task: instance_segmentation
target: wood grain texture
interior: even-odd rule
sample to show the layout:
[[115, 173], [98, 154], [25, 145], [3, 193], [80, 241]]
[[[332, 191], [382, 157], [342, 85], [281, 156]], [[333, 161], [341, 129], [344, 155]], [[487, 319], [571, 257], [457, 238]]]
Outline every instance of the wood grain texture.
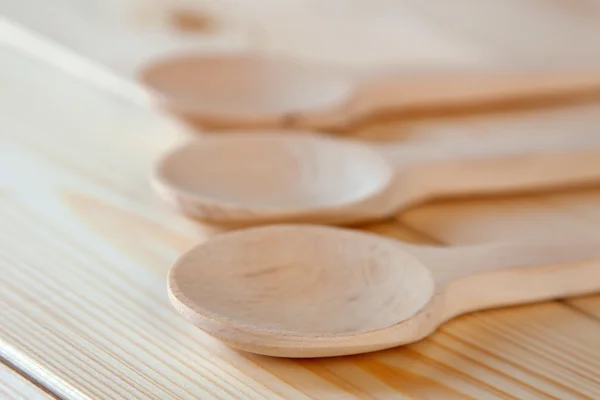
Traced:
[[3, 362], [0, 362], [0, 397], [4, 400], [49, 400], [56, 399], [55, 397], [35, 384]]
[[[164, 279], [168, 266], [181, 253], [218, 229], [195, 225], [168, 209], [154, 196], [147, 182], [149, 167], [159, 154], [185, 137], [185, 128], [45, 65], [3, 49], [0, 53], [0, 198], [1, 242], [0, 263], [0, 355], [66, 399], [196, 398], [373, 399], [596, 399], [600, 391], [599, 314], [600, 301], [594, 296], [565, 304], [556, 302], [477, 313], [457, 319], [426, 340], [407, 347], [360, 356], [299, 361], [261, 357], [234, 352], [180, 319], [168, 303]], [[433, 242], [427, 236], [391, 221], [362, 228], [370, 231], [415, 242]], [[598, 223], [581, 209], [595, 210], [598, 204], [590, 200], [561, 216], [569, 228], [581, 225], [593, 230]], [[390, 136], [386, 128], [373, 128], [372, 136]], [[531, 198], [528, 208], [535, 208], [539, 199]]]

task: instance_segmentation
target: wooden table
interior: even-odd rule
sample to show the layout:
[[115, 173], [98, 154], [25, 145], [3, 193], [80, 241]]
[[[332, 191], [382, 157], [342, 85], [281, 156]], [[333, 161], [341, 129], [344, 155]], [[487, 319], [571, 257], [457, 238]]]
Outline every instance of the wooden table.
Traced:
[[[100, 86], [4, 45], [0, 47], [0, 313], [0, 399], [263, 399], [600, 399], [600, 295], [476, 313], [451, 321], [429, 338], [410, 346], [364, 355], [329, 359], [287, 360], [244, 354], [231, 350], [181, 319], [169, 304], [165, 288], [165, 274], [172, 261], [183, 251], [219, 232], [184, 219], [156, 199], [146, 180], [151, 163], [158, 155], [192, 133], [185, 126]], [[512, 239], [552, 233], [600, 237], [600, 188], [584, 190], [490, 199], [464, 199], [425, 204], [387, 221], [361, 228], [411, 242], [453, 244]], [[600, 102], [567, 110], [505, 118], [489, 117], [411, 122], [390, 120], [356, 130], [355, 135], [375, 139], [401, 138], [411, 135], [440, 135], [459, 129], [475, 132], [503, 129], [566, 129], [574, 124], [600, 128]]]

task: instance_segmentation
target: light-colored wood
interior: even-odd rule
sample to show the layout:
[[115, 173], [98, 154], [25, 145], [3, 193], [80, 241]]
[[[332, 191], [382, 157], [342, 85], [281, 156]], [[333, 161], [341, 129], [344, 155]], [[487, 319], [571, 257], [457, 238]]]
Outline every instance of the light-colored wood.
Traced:
[[221, 235], [191, 249], [176, 261], [168, 276], [169, 295], [174, 306], [185, 319], [232, 347], [255, 353], [283, 357], [321, 357], [346, 355], [385, 349], [417, 341], [432, 333], [444, 322], [465, 312], [515, 304], [588, 294], [600, 291], [600, 240], [587, 243], [567, 242], [487, 245], [449, 249], [410, 246], [376, 236], [346, 229], [305, 225], [275, 225], [249, 229]]
[[[547, 0], [496, 2], [465, 2], [451, 7], [438, 0], [391, 2], [387, 0], [369, 1], [343, 1], [325, 6], [313, 0], [292, 0], [275, 3], [269, 0], [251, 0], [242, 5], [238, 2], [198, 0], [116, 0], [99, 2], [92, 0], [58, 0], [50, 4], [41, 4], [36, 0], [0, 0], [0, 10], [7, 19], [0, 21], [0, 39], [46, 62], [51, 62], [72, 73], [144, 104], [148, 103], [148, 93], [135, 79], [136, 71], [149, 61], [172, 53], [190, 50], [202, 53], [250, 51], [342, 67], [368, 70], [395, 67], [400, 70], [494, 68], [496, 72], [509, 68], [561, 69], [560, 74], [575, 70], [595, 70], [600, 64], [600, 57], [595, 50], [600, 34], [600, 9], [590, 0], [565, 1]], [[326, 114], [327, 118], [292, 118], [285, 121], [312, 127], [338, 127], [353, 123], [380, 106], [389, 106], [389, 98], [397, 102], [397, 92], [386, 85], [376, 85], [358, 96], [362, 100], [352, 102], [350, 109], [356, 118], [347, 119], [347, 112]], [[448, 81], [443, 75], [436, 78], [402, 80], [401, 104], [418, 102], [422, 105], [440, 99], [440, 85], [451, 99], [464, 92], [464, 85], [454, 77]], [[273, 124], [273, 119], [231, 120], [185, 115], [187, 122], [198, 130], [242, 124]], [[499, 79], [494, 85], [474, 85], [470, 77], [469, 96], [501, 91], [505, 95], [514, 93], [514, 87]], [[386, 93], [384, 104], [372, 103]], [[537, 77], [529, 83], [538, 87]], [[44, 17], [51, 13], [52, 20]]]
[[[567, 191], [527, 197], [520, 196], [504, 197], [492, 199], [486, 198], [464, 199], [460, 202], [450, 202], [442, 204], [432, 203], [407, 212], [398, 216], [398, 219], [429, 236], [434, 236], [446, 243], [456, 244], [477, 243], [497, 240], [508, 235], [517, 240], [526, 240], [532, 236], [559, 237], [564, 234], [590, 238], [599, 237], [594, 222], [598, 217], [596, 207], [600, 202], [600, 196], [597, 189], [591, 188], [589, 190]], [[574, 219], [572, 214], [578, 212], [582, 215]]]
[[[599, 35], [600, 7], [591, 0], [561, 1], [462, 1], [451, 6], [441, 0], [391, 2], [386, 0], [364, 1], [341, 1], [327, 5], [315, 0], [292, 0], [277, 2], [266, 0], [252, 0], [244, 2], [201, 0], [109, 0], [99, 3], [93, 0], [57, 0], [51, 5], [33, 0], [1, 0], [1, 13], [15, 23], [68, 51], [109, 70], [121, 78], [132, 80], [132, 72], [150, 57], [194, 45], [201, 50], [226, 49], [251, 49], [273, 54], [281, 54], [313, 61], [367, 68], [394, 65], [400, 67], [454, 66], [467, 67], [512, 64], [543, 66], [598, 66], [600, 57], [595, 50]], [[190, 29], [177, 22], [183, 19], [207, 20], [213, 29]], [[48, 61], [70, 68], [59, 52], [49, 56]], [[52, 24], [45, 16], [50, 13], [62, 24]]]
[[[0, 347], [3, 356], [63, 399], [197, 398], [368, 399], [595, 399], [599, 391], [600, 323], [590, 317], [600, 313], [599, 296], [589, 296], [569, 303], [551, 302], [471, 314], [449, 321], [434, 334], [418, 343], [372, 354], [313, 360], [276, 359], [232, 351], [180, 318], [169, 303], [165, 286], [167, 268], [181, 253], [214, 234], [216, 229], [194, 224], [167, 209], [155, 197], [147, 182], [148, 170], [157, 157], [189, 134], [176, 124], [31, 59], [3, 50], [0, 54], [0, 207], [2, 226], [0, 261]], [[559, 212], [562, 230], [598, 232], [596, 199], [582, 203], [566, 197], [559, 207], [546, 212]], [[446, 134], [443, 124], [428, 130], [403, 121], [366, 127], [354, 134], [379, 139], [393, 136]], [[406, 241], [431, 243], [426, 237], [391, 221], [359, 228]], [[583, 125], [597, 126], [598, 107], [576, 116]], [[540, 208], [545, 196], [534, 196], [521, 206], [529, 209]], [[503, 222], [503, 240], [520, 237]], [[550, 118], [531, 119], [543, 126]], [[537, 232], [542, 235], [550, 229], [543, 224]], [[560, 117], [551, 122], [560, 126]]]
[[[248, 49], [248, 38], [245, 33], [231, 29], [214, 35], [178, 35], [143, 10], [145, 6], [136, 0], [95, 2], [86, 0], [76, 1], [65, 0], [52, 4], [30, 0], [15, 2], [8, 0], [0, 0], [0, 11], [5, 18], [0, 20], [0, 42], [13, 46], [42, 61], [56, 65], [62, 69], [110, 91], [145, 104], [148, 100], [145, 91], [134, 78], [139, 67], [159, 56], [175, 51], [242, 51]], [[52, 20], [46, 15], [53, 15]]]
[[[516, 196], [498, 199], [464, 199], [460, 202], [453, 202], [425, 205], [397, 216], [398, 220], [411, 226], [431, 237], [436, 237], [445, 243], [458, 244], [492, 241], [511, 236], [518, 240], [525, 239], [533, 236], [556, 237], [562, 234], [577, 235], [582, 238], [597, 237], [598, 233], [594, 226], [594, 222], [598, 217], [595, 206], [600, 204], [600, 198], [597, 193], [597, 184], [588, 190], [572, 191], [559, 191], [555, 193], [547, 193], [532, 198]], [[553, 116], [547, 115], [546, 122], [536, 119], [544, 114], [520, 117], [510, 116], [491, 118], [468, 118], [468, 123], [478, 127], [483, 135], [489, 134], [494, 135], [507, 129], [518, 129], [519, 131], [543, 129], [545, 123], [551, 124], [558, 129], [567, 130], [569, 125], [575, 126], [579, 129], [589, 129], [598, 131], [597, 127], [600, 122], [600, 108], [590, 107], [582, 113], [576, 112], [557, 113]], [[422, 127], [422, 133], [436, 131], [436, 124], [432, 123], [427, 127]], [[572, 219], [575, 212], [581, 213], [580, 219]]]
[[353, 124], [369, 116], [385, 112], [421, 111], [431, 109], [457, 108], [526, 101], [570, 99], [600, 93], [600, 75], [595, 68], [588, 70], [529, 71], [521, 69], [510, 71], [496, 68], [484, 70], [448, 70], [440, 67], [430, 71], [426, 68], [407, 70], [381, 76], [354, 76], [348, 71], [301, 63], [293, 59], [270, 57], [260, 54], [210, 55], [196, 52], [175, 56], [159, 58], [142, 67], [139, 79], [151, 90], [161, 106], [176, 114], [209, 128], [223, 128], [264, 127], [290, 125], [302, 128], [323, 129], [339, 129]]
[[153, 177], [154, 185], [161, 196], [190, 217], [214, 223], [254, 224], [268, 222], [290, 222], [334, 224], [347, 224], [391, 217], [396, 211], [433, 198], [465, 195], [556, 189], [600, 182], [600, 136], [595, 128], [573, 125], [557, 128], [548, 123], [547, 129], [506, 131], [475, 138], [465, 133], [474, 128], [456, 127], [456, 133], [443, 137], [369, 146], [356, 141], [304, 132], [291, 131], [231, 133], [194, 140], [169, 152], [158, 161]]
[[23, 376], [2, 362], [0, 362], [0, 397], [4, 400], [51, 400], [56, 398], [46, 391], [45, 391]]
[[204, 55], [200, 53], [189, 53], [180, 56], [160, 57], [140, 67], [138, 79], [150, 90], [160, 105], [171, 112], [202, 125], [215, 128], [248, 127], [272, 127], [291, 123], [302, 117], [302, 113], [314, 111], [318, 114], [324, 110], [336, 113], [352, 94], [354, 90], [353, 83], [347, 72], [316, 65], [303, 65], [292, 59], [283, 59], [254, 54]]
[[[162, 211], [146, 184], [146, 178], [153, 159], [168, 146], [179, 140], [187, 132], [175, 124], [108, 93], [103, 93], [82, 82], [2, 49], [0, 108], [3, 112], [0, 153], [0, 209], [2, 224], [0, 266], [0, 355], [62, 397], [69, 399], [175, 399], [184, 398], [263, 399], [312, 398], [261, 366], [269, 363], [253, 361], [222, 348], [209, 337], [190, 332], [169, 307], [164, 278], [170, 260], [197, 240], [198, 229], [173, 215]], [[125, 289], [125, 282], [135, 282], [135, 288]], [[149, 234], [146, 244], [137, 239]], [[308, 386], [313, 380], [310, 376], [304, 380]]]

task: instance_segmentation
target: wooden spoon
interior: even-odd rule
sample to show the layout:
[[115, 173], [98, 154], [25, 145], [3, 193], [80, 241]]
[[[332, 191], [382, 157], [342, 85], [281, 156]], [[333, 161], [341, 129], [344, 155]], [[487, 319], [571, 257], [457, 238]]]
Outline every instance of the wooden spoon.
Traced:
[[190, 217], [209, 222], [248, 225], [269, 222], [293, 222], [333, 224], [348, 224], [385, 218], [416, 203], [437, 197], [560, 188], [581, 184], [600, 182], [600, 135], [595, 132], [551, 132], [536, 135], [516, 134], [465, 136], [449, 135], [443, 138], [406, 142], [394, 145], [368, 144], [306, 132], [289, 131], [284, 134], [271, 132], [247, 134], [233, 133], [194, 140], [164, 155], [155, 168], [153, 182], [160, 195]]
[[315, 129], [332, 129], [342, 127], [354, 121], [379, 112], [476, 105], [530, 99], [544, 99], [593, 93], [600, 89], [600, 73], [596, 71], [447, 71], [406, 71], [402, 73], [367, 76], [332, 70], [323, 66], [304, 64], [290, 59], [254, 54], [193, 55], [187, 54], [157, 60], [145, 66], [138, 77], [164, 107], [207, 127], [290, 126]]
[[236, 231], [220, 235], [194, 248], [182, 256], [171, 269], [168, 276], [169, 295], [174, 306], [185, 319], [234, 348], [261, 354], [288, 357], [315, 357], [345, 355], [384, 349], [416, 341], [430, 334], [446, 321], [463, 313], [489, 308], [586, 294], [600, 290], [600, 242], [573, 242], [508, 244], [504, 243], [452, 248], [444, 248], [410, 245], [372, 234], [340, 228], [305, 225], [276, 225]]

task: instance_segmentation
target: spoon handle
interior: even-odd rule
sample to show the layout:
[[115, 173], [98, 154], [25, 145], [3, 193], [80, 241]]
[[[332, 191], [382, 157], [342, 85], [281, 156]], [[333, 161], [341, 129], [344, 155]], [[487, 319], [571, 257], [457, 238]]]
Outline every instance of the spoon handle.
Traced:
[[530, 302], [588, 294], [600, 290], [600, 240], [575, 242], [569, 241], [550, 243], [522, 243], [518, 244], [500, 243], [496, 244], [422, 250], [418, 256], [430, 269], [438, 286], [445, 294], [447, 307], [444, 316], [445, 320], [470, 311]]
[[485, 103], [489, 104], [530, 100], [546, 100], [559, 99], [571, 96], [591, 94], [600, 91], [600, 73], [596, 71], [587, 71], [550, 71], [546, 72], [534, 71], [484, 71], [424, 73], [409, 73], [381, 76], [363, 81], [349, 105], [349, 112], [354, 119], [386, 111], [410, 111], [471, 106], [480, 106]]
[[550, 132], [539, 134], [516, 133], [469, 136], [450, 136], [440, 139], [415, 142], [389, 147], [381, 146], [380, 151], [396, 165], [398, 178], [392, 198], [395, 208], [431, 198], [452, 196], [560, 188], [600, 181], [600, 131], [596, 130]]

